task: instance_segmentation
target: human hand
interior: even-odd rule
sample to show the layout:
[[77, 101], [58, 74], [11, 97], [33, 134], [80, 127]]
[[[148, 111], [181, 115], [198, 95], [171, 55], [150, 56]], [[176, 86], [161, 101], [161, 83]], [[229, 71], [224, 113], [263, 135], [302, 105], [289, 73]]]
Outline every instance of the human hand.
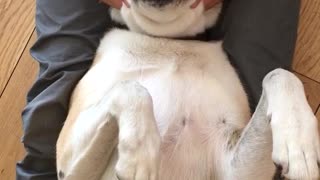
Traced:
[[203, 0], [204, 2], [205, 9], [207, 10], [215, 6], [223, 1], [224, 0]]
[[121, 0], [100, 0], [98, 1], [106, 4], [110, 6], [111, 7], [118, 9], [120, 9], [122, 5], [123, 1]]

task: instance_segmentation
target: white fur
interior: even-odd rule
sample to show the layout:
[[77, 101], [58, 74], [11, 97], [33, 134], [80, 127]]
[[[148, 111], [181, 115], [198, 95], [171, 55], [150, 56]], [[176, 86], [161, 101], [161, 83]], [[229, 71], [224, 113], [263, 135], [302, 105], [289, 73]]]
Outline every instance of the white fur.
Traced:
[[[114, 30], [106, 34], [102, 40], [94, 64], [78, 85], [74, 92], [66, 125], [58, 142], [58, 171], [64, 171], [66, 180], [104, 180], [115, 179], [117, 174], [121, 179], [140, 180], [170, 180], [237, 179], [244, 180], [271, 179], [275, 170], [272, 161], [284, 166], [285, 175], [293, 179], [310, 179], [319, 177], [318, 163], [320, 152], [317, 122], [306, 100], [302, 85], [295, 76], [285, 70], [276, 70], [267, 75], [263, 83], [264, 92], [256, 111], [249, 124], [250, 114], [248, 100], [238, 77], [223, 51], [221, 43], [175, 40], [145, 36], [140, 33], [158, 36], [172, 37], [194, 35], [214, 23], [209, 17], [217, 17], [219, 10], [205, 12], [201, 3], [195, 10], [189, 10], [190, 0], [182, 6], [168, 6], [161, 11], [145, 6], [137, 6], [129, 0], [131, 8], [122, 7], [121, 18], [116, 10], [112, 12], [114, 18], [127, 24], [132, 32], [120, 30]], [[68, 134], [68, 128], [73, 129]], [[67, 124], [74, 121], [74, 125]], [[165, 16], [167, 20], [160, 19]]]
[[131, 31], [138, 32], [155, 36], [168, 37], [176, 37], [193, 36], [199, 33], [212, 26], [217, 21], [221, 8], [222, 4], [219, 4], [213, 8], [207, 11], [204, 11], [203, 3], [201, 3], [194, 9], [189, 8], [194, 1], [195, 0], [190, 0], [186, 3], [181, 6], [172, 5], [168, 5], [165, 9], [159, 9], [148, 6], [150, 5], [140, 4], [138, 5], [132, 2], [132, 0], [127, 0], [130, 4], [130, 8], [124, 6], [121, 9], [121, 17], [119, 14], [118, 10], [113, 9], [111, 14], [114, 20], [124, 24], [128, 25]]
[[303, 85], [297, 77], [292, 74], [282, 70], [278, 69], [267, 75], [263, 83], [267, 96], [269, 104], [268, 109], [268, 114], [272, 115], [271, 125], [273, 137], [273, 149], [272, 158], [274, 162], [283, 166], [283, 170], [286, 176], [290, 179], [305, 179], [305, 177], [309, 177], [311, 179], [317, 179], [319, 176], [319, 168], [317, 162], [319, 160], [320, 150], [319, 138], [317, 120], [310, 107], [305, 96]]

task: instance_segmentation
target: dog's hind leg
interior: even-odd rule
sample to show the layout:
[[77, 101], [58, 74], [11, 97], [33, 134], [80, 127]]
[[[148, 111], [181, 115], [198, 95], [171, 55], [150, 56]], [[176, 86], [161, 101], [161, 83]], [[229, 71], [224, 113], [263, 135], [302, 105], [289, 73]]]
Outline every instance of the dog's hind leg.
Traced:
[[231, 156], [229, 163], [230, 171], [228, 179], [272, 179], [275, 169], [273, 162], [280, 167], [284, 176], [290, 179], [317, 179], [319, 176], [319, 171], [317, 163], [319, 160], [320, 152], [319, 135], [317, 127], [317, 121], [310, 107], [307, 102], [302, 84], [299, 79], [289, 72], [281, 69], [277, 69], [268, 74], [263, 81], [263, 93], [257, 108], [250, 122], [244, 130], [238, 142], [230, 152]]
[[[272, 175], [275, 171], [275, 169], [271, 159], [272, 145], [272, 135], [270, 125], [269, 123], [270, 119], [267, 114], [267, 107], [268, 105], [264, 91], [256, 110], [247, 126], [243, 131], [236, 145], [231, 149], [231, 155], [229, 160], [228, 158], [229, 171], [226, 179], [233, 180], [231, 179], [244, 180], [266, 179], [270, 180], [272, 179]], [[237, 133], [233, 133], [229, 140], [231, 142], [238, 138]]]
[[62, 170], [65, 180], [100, 180], [108, 165], [114, 151], [118, 150], [119, 156], [114, 170], [119, 179], [138, 180], [156, 180], [157, 176], [157, 172], [160, 143], [160, 136], [156, 125], [151, 97], [147, 90], [138, 83], [126, 81], [118, 84], [110, 90], [110, 92], [98, 103], [82, 112], [79, 116], [73, 128], [72, 134], [70, 139], [71, 143], [72, 153], [68, 168]]

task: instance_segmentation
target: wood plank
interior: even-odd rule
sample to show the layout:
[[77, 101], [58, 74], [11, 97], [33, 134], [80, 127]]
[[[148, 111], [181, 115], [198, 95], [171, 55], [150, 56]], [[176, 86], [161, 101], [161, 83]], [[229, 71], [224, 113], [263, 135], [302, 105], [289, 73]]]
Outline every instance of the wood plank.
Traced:
[[313, 112], [317, 112], [316, 111], [320, 104], [320, 83], [319, 83], [308, 78], [302, 75], [296, 73], [296, 74], [301, 81], [303, 82], [307, 98], [309, 103], [313, 110]]
[[320, 0], [302, 0], [302, 6], [300, 14], [300, 23], [298, 33], [298, 37], [296, 49], [293, 66], [294, 70], [310, 78], [320, 82]]
[[36, 76], [38, 69], [38, 64], [33, 60], [29, 54], [29, 49], [34, 42], [36, 37], [34, 33], [28, 44], [28, 45], [19, 61], [15, 70], [0, 100], [0, 148], [1, 146], [0, 155], [0, 180], [11, 180], [15, 179], [15, 163], [20, 160], [24, 156], [24, 151], [23, 146], [20, 141], [22, 134], [21, 111], [25, 105], [26, 95], [28, 91]]
[[8, 81], [27, 43], [29, 38], [32, 33], [34, 25], [35, 0], [1, 0], [0, 3], [0, 66], [0, 98]]
[[319, 108], [316, 114], [316, 116], [318, 120], [318, 127], [320, 133], [320, 108]]

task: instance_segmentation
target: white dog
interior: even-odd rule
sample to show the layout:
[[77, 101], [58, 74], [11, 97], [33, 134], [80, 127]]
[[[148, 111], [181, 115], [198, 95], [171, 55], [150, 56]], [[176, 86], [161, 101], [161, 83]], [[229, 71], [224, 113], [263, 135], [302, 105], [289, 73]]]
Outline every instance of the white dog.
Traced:
[[128, 26], [131, 31], [115, 30], [108, 32], [102, 40], [92, 67], [79, 83], [73, 94], [67, 119], [57, 144], [57, 163], [59, 180], [111, 180], [115, 179], [128, 180], [253, 180], [273, 179], [276, 169], [274, 163], [282, 167], [282, 175], [291, 179], [315, 179], [319, 177], [318, 163], [320, 155], [320, 144], [316, 118], [307, 102], [302, 83], [290, 72], [280, 69], [273, 70], [264, 78], [262, 97], [255, 112], [251, 118], [247, 97], [235, 70], [230, 64], [223, 50], [220, 42], [206, 42], [169, 39], [173, 37], [183, 37], [195, 35], [214, 25], [221, 10], [221, 4], [206, 11], [201, 0], [138, 0], [128, 0], [120, 10], [110, 10], [113, 19]]

